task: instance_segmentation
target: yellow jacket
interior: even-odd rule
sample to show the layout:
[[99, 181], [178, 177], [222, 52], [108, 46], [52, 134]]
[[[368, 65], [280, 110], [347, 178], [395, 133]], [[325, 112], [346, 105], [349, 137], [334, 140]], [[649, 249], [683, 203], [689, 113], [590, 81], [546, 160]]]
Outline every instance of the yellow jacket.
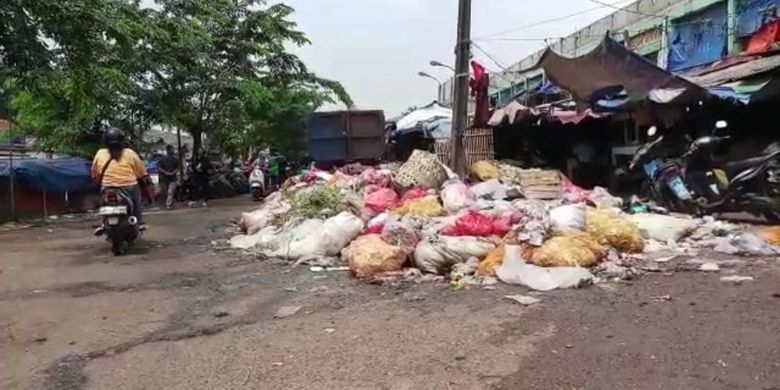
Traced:
[[[112, 161], [105, 172], [102, 182], [102, 187], [124, 187], [137, 185], [137, 180], [147, 175], [145, 165], [136, 152], [129, 148], [125, 148], [122, 152], [120, 159]], [[92, 170], [92, 177], [96, 182], [100, 182], [100, 174], [108, 160], [111, 158], [109, 150], [105, 148], [97, 152], [93, 161]]]

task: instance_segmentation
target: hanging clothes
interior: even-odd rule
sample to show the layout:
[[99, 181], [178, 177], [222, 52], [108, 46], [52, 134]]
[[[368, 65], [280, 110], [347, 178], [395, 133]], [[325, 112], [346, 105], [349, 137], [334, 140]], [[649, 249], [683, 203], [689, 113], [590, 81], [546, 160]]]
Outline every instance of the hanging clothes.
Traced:
[[473, 60], [471, 64], [473, 72], [473, 77], [470, 81], [471, 96], [475, 99], [476, 107], [474, 117], [473, 126], [478, 127], [482, 127], [486, 126], [490, 118], [490, 106], [488, 90], [489, 86], [489, 75], [486, 70], [485, 67]]
[[780, 42], [780, 20], [776, 20], [762, 26], [754, 35], [749, 38], [745, 50], [746, 54], [756, 54], [768, 51], [774, 48], [776, 42]]

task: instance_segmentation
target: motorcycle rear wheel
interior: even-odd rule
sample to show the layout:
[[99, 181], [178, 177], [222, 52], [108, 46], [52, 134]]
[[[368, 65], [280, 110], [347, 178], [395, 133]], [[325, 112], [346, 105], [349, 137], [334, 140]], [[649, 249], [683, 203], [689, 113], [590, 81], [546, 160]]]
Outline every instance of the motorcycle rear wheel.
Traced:
[[118, 239], [114, 239], [111, 241], [112, 247], [111, 249], [114, 256], [121, 256], [124, 252], [124, 248], [123, 241], [122, 241]]

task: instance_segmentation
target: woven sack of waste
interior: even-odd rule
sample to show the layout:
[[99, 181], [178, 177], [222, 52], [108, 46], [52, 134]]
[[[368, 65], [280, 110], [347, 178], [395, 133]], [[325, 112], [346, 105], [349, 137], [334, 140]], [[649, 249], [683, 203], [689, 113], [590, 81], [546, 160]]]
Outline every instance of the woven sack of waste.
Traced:
[[348, 262], [350, 269], [355, 276], [359, 278], [368, 278], [385, 272], [401, 270], [407, 260], [407, 254], [401, 247], [392, 245], [385, 242], [379, 235], [373, 234], [357, 237], [347, 248], [342, 251], [342, 258]]
[[435, 188], [439, 188], [448, 178], [447, 172], [434, 154], [420, 150], [415, 150], [407, 161], [395, 172], [394, 179], [394, 183], [399, 187], [404, 189], [414, 187]]
[[501, 177], [501, 171], [495, 162], [485, 161], [479, 161], [470, 166], [470, 171], [471, 177], [477, 180], [482, 181], [487, 181], [497, 179]]
[[571, 231], [561, 236], [555, 237], [549, 240], [543, 245], [535, 251], [529, 262], [535, 265], [545, 267], [592, 267], [596, 265], [606, 256], [607, 250], [592, 237], [587, 233]]
[[588, 208], [586, 219], [586, 231], [598, 241], [601, 245], [609, 245], [622, 252], [631, 253], [641, 253], [644, 248], [644, 241], [641, 233], [638, 227], [626, 218], [612, 212], [592, 208]]
[[461, 237], [429, 236], [420, 242], [414, 252], [414, 257], [417, 267], [424, 272], [442, 275], [447, 275], [454, 264], [466, 262], [471, 257], [483, 258], [492, 250], [496, 248], [496, 244], [487, 239], [476, 237]]
[[421, 217], [436, 217], [444, 214], [444, 209], [440, 203], [437, 196], [426, 196], [426, 197], [410, 200], [392, 211], [393, 213], [401, 215], [407, 215]]

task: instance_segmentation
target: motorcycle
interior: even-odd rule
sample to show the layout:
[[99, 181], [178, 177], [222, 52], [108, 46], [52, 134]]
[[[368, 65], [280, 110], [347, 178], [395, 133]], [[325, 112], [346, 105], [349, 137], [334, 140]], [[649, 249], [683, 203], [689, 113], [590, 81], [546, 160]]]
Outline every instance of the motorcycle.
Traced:
[[[675, 160], [665, 161], [658, 156], [658, 149], [664, 139], [663, 135], [645, 144], [636, 151], [629, 165], [629, 170], [633, 170], [640, 165], [646, 179], [643, 184], [642, 195], [654, 201], [667, 208], [678, 211], [691, 212], [693, 196], [684, 179], [683, 168], [680, 162]], [[650, 138], [656, 136], [657, 127], [652, 127], [647, 131]]]
[[262, 170], [259, 166], [254, 166], [250, 174], [249, 179], [249, 183], [250, 193], [254, 201], [258, 201], [264, 198], [265, 192], [265, 176]]
[[134, 205], [132, 199], [120, 189], [108, 187], [102, 190], [100, 195], [101, 203], [99, 210], [99, 214], [103, 221], [104, 233], [112, 247], [112, 253], [116, 256], [122, 255], [129, 246], [140, 236], [140, 232], [137, 219], [132, 213]]
[[[663, 141], [663, 136], [642, 146], [635, 154], [629, 168], [641, 165], [647, 179], [648, 197], [671, 209], [702, 215], [725, 212], [747, 212], [759, 216], [763, 216], [771, 222], [780, 222], [780, 146], [773, 144], [760, 156], [745, 160], [721, 164], [714, 159], [713, 152], [715, 147], [731, 139], [729, 136], [716, 136], [717, 131], [727, 128], [728, 124], [724, 121], [718, 121], [712, 135], [693, 140], [679, 161], [672, 160], [665, 162], [657, 157], [656, 150]], [[648, 136], [653, 137], [656, 131], [655, 126], [648, 129]]]
[[727, 128], [728, 122], [718, 121], [712, 135], [698, 138], [692, 142], [683, 156], [686, 163], [686, 179], [695, 196], [696, 206], [706, 214], [720, 212], [748, 212], [757, 216], [762, 216], [774, 223], [780, 222], [780, 151], [777, 144], [772, 144], [759, 156], [740, 161], [720, 162], [714, 156], [713, 149], [730, 140], [730, 136], [716, 136], [717, 131]]

